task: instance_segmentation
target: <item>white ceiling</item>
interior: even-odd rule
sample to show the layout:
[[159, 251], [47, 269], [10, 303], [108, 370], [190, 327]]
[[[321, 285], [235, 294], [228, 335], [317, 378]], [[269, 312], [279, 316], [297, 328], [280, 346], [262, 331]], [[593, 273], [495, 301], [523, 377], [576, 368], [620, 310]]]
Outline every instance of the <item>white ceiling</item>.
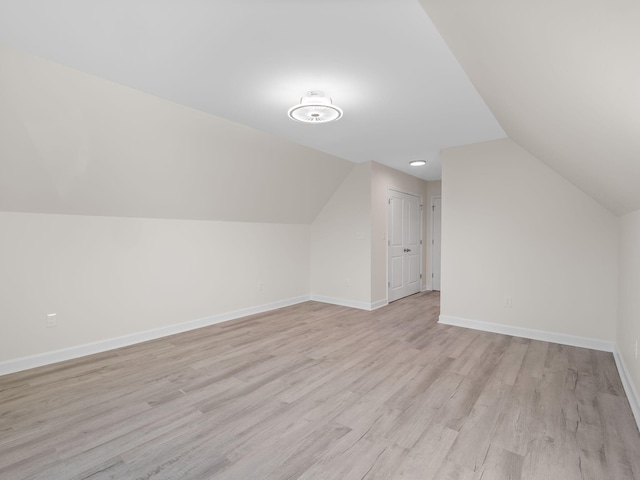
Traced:
[[[212, 114], [354, 162], [376, 161], [427, 180], [440, 179], [440, 152], [442, 148], [505, 137], [504, 132], [464, 72], [417, 0], [180, 0], [115, 0], [107, 2], [88, 2], [84, 0], [3, 0], [0, 4], [0, 42], [77, 69]], [[337, 123], [307, 126], [288, 119], [286, 110], [308, 90], [323, 89], [345, 113]], [[409, 161], [420, 157], [430, 162], [424, 167], [408, 167]]]
[[252, 128], [168, 101], [0, 44], [0, 210], [6, 211], [103, 216], [303, 224], [311, 223], [356, 164]]
[[510, 138], [615, 213], [621, 214], [640, 209], [640, 0], [577, 0], [514, 2], [510, 0], [420, 0], [425, 9]]

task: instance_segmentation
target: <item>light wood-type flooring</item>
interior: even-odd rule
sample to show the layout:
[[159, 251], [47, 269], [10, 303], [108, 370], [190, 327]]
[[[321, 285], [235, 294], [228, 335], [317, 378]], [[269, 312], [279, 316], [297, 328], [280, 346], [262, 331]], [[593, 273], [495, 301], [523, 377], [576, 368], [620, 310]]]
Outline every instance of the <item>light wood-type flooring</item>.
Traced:
[[440, 298], [436, 292], [413, 295], [372, 313], [311, 302], [84, 358], [0, 377], [0, 479], [210, 479], [241, 480], [268, 479], [343, 480], [358, 479], [466, 480], [521, 479], [562, 480], [640, 479], [640, 438], [611, 354], [436, 324]]

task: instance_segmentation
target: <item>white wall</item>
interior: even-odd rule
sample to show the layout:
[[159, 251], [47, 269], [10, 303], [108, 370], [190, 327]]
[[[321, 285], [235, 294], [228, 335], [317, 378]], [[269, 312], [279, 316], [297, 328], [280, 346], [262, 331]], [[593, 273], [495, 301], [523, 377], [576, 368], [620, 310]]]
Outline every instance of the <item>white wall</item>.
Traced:
[[337, 303], [369, 309], [371, 301], [371, 163], [357, 164], [327, 203], [311, 225], [311, 291], [316, 298], [330, 300]]
[[[316, 298], [324, 298], [362, 308], [381, 306], [387, 299], [387, 205], [388, 189], [392, 188], [422, 196], [424, 202], [428, 195], [428, 182], [374, 162], [357, 165], [325, 206], [312, 225], [311, 270], [312, 274], [311, 291]], [[428, 258], [425, 244], [423, 248], [423, 274], [428, 269]], [[423, 239], [427, 233], [426, 208], [423, 220]], [[433, 192], [439, 193], [439, 182], [432, 182]]]
[[555, 2], [534, 1], [512, 2], [507, 0], [465, 1], [419, 0], [445, 42], [509, 138], [546, 163], [562, 176], [618, 215], [640, 209], [640, 134], [640, 97], [638, 93], [640, 29], [640, 1], [610, 0]]
[[[0, 361], [41, 354], [259, 306], [310, 295], [310, 224], [354, 166], [352, 162], [68, 68], [0, 45], [0, 211], [24, 213], [0, 213]], [[44, 329], [44, 314], [58, 312], [59, 327]]]
[[[635, 357], [635, 348], [636, 342], [640, 342], [640, 210], [619, 218], [620, 227], [619, 294], [617, 334], [617, 345], [626, 367], [631, 381], [635, 384], [636, 392], [640, 384], [640, 360]], [[640, 397], [636, 397], [636, 401], [640, 400]], [[640, 418], [637, 419], [640, 424]]]
[[354, 165], [350, 162], [251, 128], [152, 96], [0, 45], [0, 210], [40, 213], [55, 213], [130, 217], [310, 224]]
[[[0, 362], [80, 345], [190, 321], [209, 316], [309, 295], [309, 262], [310, 226], [296, 225], [105, 217], [0, 212]], [[57, 313], [58, 327], [45, 329], [46, 313]]]
[[[313, 298], [364, 308], [372, 308], [372, 291], [381, 290], [378, 300], [386, 300], [386, 198], [388, 185], [425, 195], [427, 183], [377, 164], [368, 163], [355, 166], [311, 225], [184, 220], [0, 212], [0, 266], [0, 315], [3, 333], [0, 337], [0, 363], [160, 329], [230, 312], [295, 299]], [[58, 327], [45, 329], [46, 313], [57, 313]], [[383, 253], [377, 257], [372, 254], [374, 247]], [[379, 241], [372, 242], [374, 227]], [[379, 269], [377, 276], [372, 274], [372, 267]], [[377, 220], [375, 228], [371, 220], [374, 214]]]
[[[371, 190], [372, 232], [371, 251], [371, 296], [373, 303], [378, 304], [383, 301], [387, 300], [388, 293], [387, 282], [387, 270], [388, 266], [387, 249], [387, 241], [388, 189], [393, 188], [403, 192], [422, 196], [423, 202], [427, 202], [427, 182], [423, 180], [372, 161]], [[426, 273], [427, 258], [426, 247], [423, 241], [423, 274]], [[423, 239], [427, 238], [426, 221], [426, 207], [422, 218], [423, 234]], [[423, 275], [423, 288], [425, 284], [425, 275]]]
[[[615, 320], [617, 313], [618, 255], [617, 220], [614, 215], [508, 139], [448, 149], [443, 152], [442, 277], [441, 315], [610, 341], [615, 340]], [[506, 295], [512, 298], [513, 307], [503, 306]]]

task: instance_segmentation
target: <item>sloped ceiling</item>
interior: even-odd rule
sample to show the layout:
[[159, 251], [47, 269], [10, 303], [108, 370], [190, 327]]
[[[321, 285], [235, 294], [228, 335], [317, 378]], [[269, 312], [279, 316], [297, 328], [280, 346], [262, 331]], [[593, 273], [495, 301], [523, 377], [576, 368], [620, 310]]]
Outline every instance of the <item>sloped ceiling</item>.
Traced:
[[[238, 148], [248, 149], [234, 158], [252, 159], [243, 169], [247, 176], [298, 180], [296, 167], [272, 159], [294, 158], [274, 152], [281, 148], [314, 162], [327, 155], [340, 164], [340, 159], [356, 162], [374, 160], [425, 179], [439, 179], [439, 149], [508, 136], [618, 215], [640, 207], [640, 3], [635, 0], [571, 0], [560, 2], [527, 2], [452, 0], [325, 0], [234, 0], [166, 2], [139, 0], [88, 2], [80, 0], [7, 0], [0, 3], [0, 43], [219, 117], [207, 120], [212, 131], [200, 138], [237, 139]], [[168, 177], [195, 185], [191, 207], [175, 205], [170, 192], [182, 190], [168, 181], [154, 193], [143, 179], [156, 177], [154, 162], [139, 164], [129, 171], [99, 161], [113, 144], [105, 136], [102, 150], [93, 150], [93, 170], [119, 171], [113, 187], [125, 193], [110, 210], [95, 184], [76, 173], [73, 184], [96, 197], [67, 209], [85, 212], [129, 211], [129, 215], [212, 218], [224, 213], [203, 213], [203, 201], [218, 198], [199, 183], [212, 175], [213, 164], [176, 162]], [[345, 111], [345, 117], [332, 125], [314, 126], [297, 124], [286, 118], [286, 111], [308, 88], [325, 89]], [[3, 155], [3, 196], [13, 205], [26, 203], [27, 193], [40, 195], [44, 190], [14, 182], [5, 173], [27, 168], [26, 164]], [[18, 142], [20, 136], [15, 95], [2, 86], [5, 144]], [[41, 178], [66, 169], [35, 162], [31, 164]], [[124, 118], [109, 139], [137, 132]], [[407, 162], [420, 156], [431, 162], [423, 170], [410, 170]], [[315, 206], [306, 212], [286, 215], [292, 221], [309, 217]], [[58, 139], [74, 135], [57, 123]], [[287, 195], [292, 190], [256, 186]], [[278, 214], [250, 216], [277, 220]], [[228, 180], [242, 185], [242, 175]], [[162, 134], [171, 139], [170, 128]]]
[[[184, 0], [176, 1], [134, 0], [89, 1], [83, 0], [3, 0], [0, 4], [0, 43], [53, 61], [283, 138], [353, 162], [377, 161], [426, 180], [440, 179], [440, 152], [441, 148], [505, 137], [503, 131], [416, 0]], [[308, 90], [324, 90], [345, 112], [341, 121], [324, 125], [305, 125], [288, 119], [287, 112]], [[409, 160], [426, 159], [429, 165], [419, 168], [409, 167]]]
[[510, 138], [618, 215], [640, 208], [640, 3], [636, 0], [582, 0], [514, 2], [507, 0], [419, 0], [483, 98]]
[[353, 163], [245, 126], [209, 115], [0, 45], [0, 210], [41, 213], [82, 214], [86, 215], [280, 223], [310, 223], [351, 170]]

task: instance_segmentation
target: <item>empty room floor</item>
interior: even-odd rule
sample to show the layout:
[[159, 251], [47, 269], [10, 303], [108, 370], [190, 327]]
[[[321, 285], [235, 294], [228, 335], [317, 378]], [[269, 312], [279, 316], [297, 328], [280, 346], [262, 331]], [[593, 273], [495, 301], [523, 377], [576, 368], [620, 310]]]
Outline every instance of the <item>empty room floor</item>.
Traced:
[[413, 479], [417, 480], [562, 479], [640, 479], [640, 437], [611, 354], [607, 353], [436, 324], [440, 305], [437, 291], [414, 295], [372, 312], [310, 302], [92, 356], [0, 377], [0, 478], [5, 479], [341, 479]]

